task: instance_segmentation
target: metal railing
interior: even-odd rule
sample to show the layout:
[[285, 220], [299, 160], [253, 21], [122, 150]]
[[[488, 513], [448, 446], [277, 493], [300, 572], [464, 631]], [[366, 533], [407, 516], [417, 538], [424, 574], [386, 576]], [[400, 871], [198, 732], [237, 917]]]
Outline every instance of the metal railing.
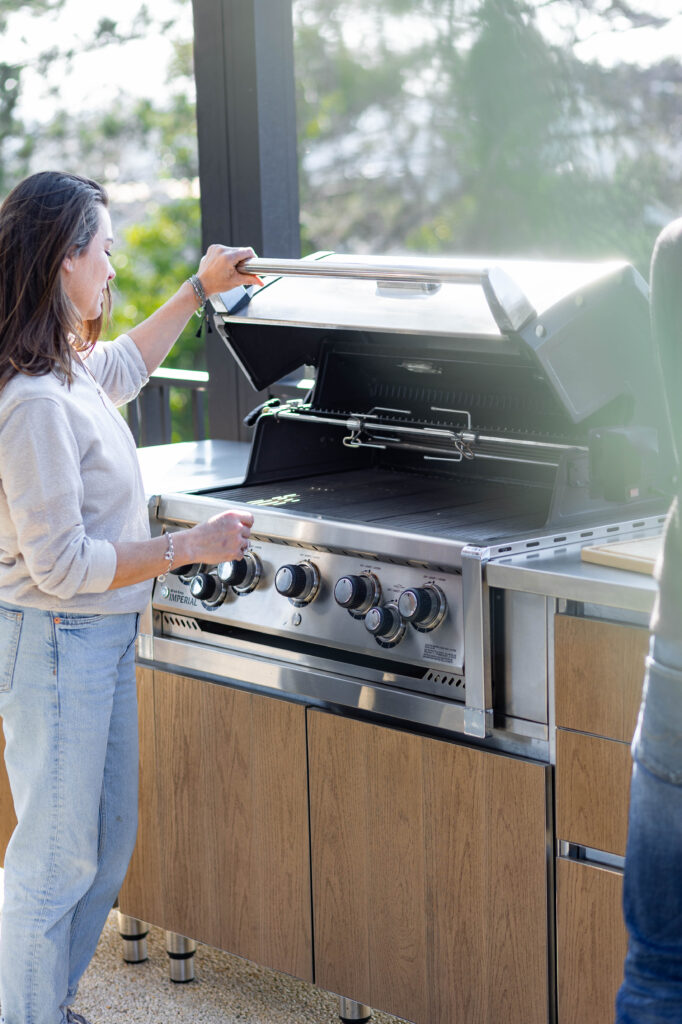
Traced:
[[[204, 371], [177, 370], [162, 367], [151, 374], [148, 382], [136, 399], [124, 407], [123, 411], [136, 443], [138, 447], [172, 443], [175, 426], [176, 440], [197, 441], [206, 439], [207, 404], [206, 400], [209, 383], [209, 374]], [[284, 401], [304, 395], [314, 384], [314, 369], [310, 367], [300, 367], [268, 389], [267, 397]], [[172, 391], [188, 393], [190, 408], [174, 419], [171, 397]]]
[[206, 435], [206, 393], [208, 386], [209, 376], [207, 372], [161, 368], [152, 373], [147, 384], [136, 398], [126, 406], [125, 414], [137, 447], [172, 443], [173, 430], [171, 404], [171, 391], [177, 390], [189, 392], [189, 417], [184, 429], [189, 435], [185, 440], [204, 440]]

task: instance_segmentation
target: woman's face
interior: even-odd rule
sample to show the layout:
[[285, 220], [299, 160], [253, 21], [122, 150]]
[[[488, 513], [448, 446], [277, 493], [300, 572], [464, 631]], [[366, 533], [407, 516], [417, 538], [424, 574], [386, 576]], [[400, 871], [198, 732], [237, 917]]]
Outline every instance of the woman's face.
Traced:
[[65, 258], [62, 265], [62, 284], [67, 295], [79, 313], [81, 321], [93, 320], [98, 318], [102, 312], [106, 284], [116, 276], [110, 261], [110, 250], [113, 243], [111, 220], [108, 210], [98, 204], [99, 227], [88, 245], [81, 253]]

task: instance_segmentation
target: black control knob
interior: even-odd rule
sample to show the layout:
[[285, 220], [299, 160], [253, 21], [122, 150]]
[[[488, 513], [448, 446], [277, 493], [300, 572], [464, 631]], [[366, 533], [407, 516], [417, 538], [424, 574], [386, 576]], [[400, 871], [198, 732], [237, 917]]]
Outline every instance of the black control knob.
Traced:
[[219, 563], [216, 570], [218, 578], [226, 585], [239, 585], [246, 578], [248, 567], [244, 558], [238, 560], [226, 561]]
[[275, 587], [278, 593], [288, 598], [296, 605], [306, 604], [313, 600], [319, 588], [320, 578], [317, 568], [309, 561], [296, 564], [285, 564], [278, 569], [275, 578]]
[[445, 596], [439, 588], [431, 583], [423, 587], [406, 589], [402, 592], [398, 600], [398, 607], [401, 617], [420, 631], [430, 631], [442, 622], [447, 608]]
[[221, 580], [213, 573], [202, 572], [195, 575], [191, 581], [190, 586], [190, 592], [192, 596], [209, 606], [216, 606], [221, 603], [225, 596], [225, 589]]
[[175, 567], [171, 570], [171, 574], [176, 575], [184, 582], [190, 582], [193, 577], [203, 571], [205, 567], [202, 563], [194, 563]]
[[241, 594], [249, 593], [257, 587], [262, 575], [262, 564], [258, 556], [252, 553], [246, 553], [242, 559], [223, 562], [217, 566], [217, 574], [225, 586], [231, 586], [236, 593]]
[[378, 601], [380, 594], [380, 589], [378, 581], [372, 574], [364, 573], [359, 575], [348, 575], [337, 580], [334, 589], [334, 598], [337, 603], [351, 612], [363, 614]]
[[302, 565], [294, 564], [288, 564], [279, 568], [275, 577], [275, 589], [282, 595], [289, 598], [300, 598], [305, 590], [307, 582], [307, 576]]
[[394, 602], [383, 606], [375, 606], [369, 609], [364, 619], [365, 626], [381, 646], [394, 646], [401, 641], [405, 631], [405, 626], [401, 618], [398, 607]]

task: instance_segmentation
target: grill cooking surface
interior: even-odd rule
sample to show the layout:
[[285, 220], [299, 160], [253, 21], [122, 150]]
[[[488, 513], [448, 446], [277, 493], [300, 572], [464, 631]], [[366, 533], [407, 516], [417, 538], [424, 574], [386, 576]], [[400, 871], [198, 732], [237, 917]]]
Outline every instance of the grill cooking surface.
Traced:
[[545, 521], [548, 497], [546, 489], [502, 481], [459, 479], [447, 479], [385, 469], [373, 469], [279, 481], [212, 492], [210, 496], [255, 506], [275, 507], [284, 512], [350, 522], [403, 532], [431, 535], [481, 545], [494, 543], [511, 535], [540, 529]]

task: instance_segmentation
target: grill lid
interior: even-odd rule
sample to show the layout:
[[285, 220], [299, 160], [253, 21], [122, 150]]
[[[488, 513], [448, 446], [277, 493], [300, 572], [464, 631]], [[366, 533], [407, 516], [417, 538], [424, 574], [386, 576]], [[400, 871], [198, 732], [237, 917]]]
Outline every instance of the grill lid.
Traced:
[[484, 372], [476, 375], [485, 389], [503, 396], [507, 379], [517, 381], [513, 367], [536, 370], [533, 387], [548, 390], [577, 424], [621, 396], [633, 407], [646, 406], [649, 412], [636, 420], [645, 423], [658, 422], [659, 389], [649, 335], [647, 285], [635, 269], [623, 262], [587, 263], [529, 260], [458, 260], [359, 258], [347, 255], [319, 254], [303, 260], [249, 260], [248, 270], [267, 275], [264, 286], [249, 293], [241, 288], [211, 298], [214, 325], [255, 389], [262, 390], [301, 365], [319, 365], [322, 351], [347, 342], [349, 335], [362, 340], [358, 366], [389, 347], [416, 364], [436, 352], [447, 355], [450, 364], [480, 362]]
[[280, 405], [276, 399], [259, 409], [248, 474], [249, 483], [349, 470], [370, 465], [421, 471], [433, 467], [458, 479], [524, 479], [523, 487], [542, 490], [548, 502], [542, 516], [555, 526], [584, 515], [612, 514], [608, 503], [659, 505], [670, 489], [670, 434], [663, 414], [662, 383], [650, 337], [647, 284], [627, 263], [578, 263], [500, 260], [366, 259], [325, 254], [302, 261], [248, 260], [248, 270], [271, 276], [249, 297], [241, 290], [212, 298], [214, 325], [255, 388], [261, 390], [304, 363], [318, 367], [310, 398]]

